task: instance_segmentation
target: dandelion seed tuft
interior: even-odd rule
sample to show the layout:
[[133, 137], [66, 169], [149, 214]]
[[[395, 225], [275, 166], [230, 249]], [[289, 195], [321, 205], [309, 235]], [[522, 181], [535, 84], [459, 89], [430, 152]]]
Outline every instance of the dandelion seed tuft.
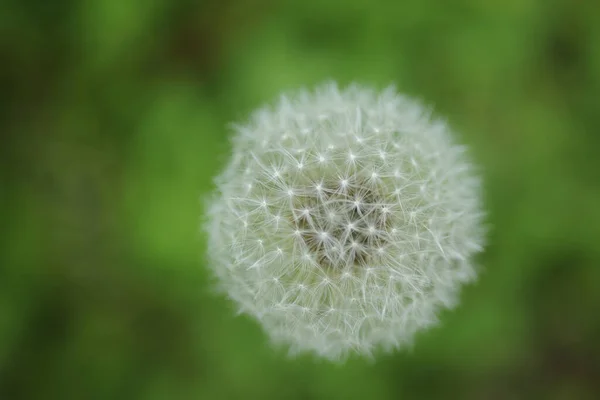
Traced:
[[309, 351], [331, 360], [342, 360], [352, 353], [369, 356], [377, 349], [389, 350], [410, 345], [416, 333], [432, 325], [439, 309], [455, 307], [462, 285], [476, 278], [472, 257], [483, 249], [484, 237], [480, 179], [462, 147], [457, 145], [447, 124], [430, 116], [429, 109], [389, 88], [381, 92], [357, 85], [342, 89], [329, 82], [314, 89], [282, 96], [278, 103], [257, 110], [246, 124], [235, 127], [230, 162], [215, 180], [216, 189], [207, 206], [207, 220], [204, 227], [208, 237], [210, 265], [222, 289], [244, 313], [257, 319], [274, 343], [286, 345], [293, 354]]

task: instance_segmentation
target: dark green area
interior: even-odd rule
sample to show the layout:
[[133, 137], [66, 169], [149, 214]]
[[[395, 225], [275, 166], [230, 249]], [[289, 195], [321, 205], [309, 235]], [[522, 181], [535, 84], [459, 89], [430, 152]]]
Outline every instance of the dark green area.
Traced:
[[[0, 4], [0, 224], [0, 399], [7, 399], [365, 399], [600, 399], [600, 6], [592, 0], [385, 1], [359, 0], [246, 1], [90, 0], [3, 0]], [[199, 232], [203, 196], [211, 189], [211, 177], [224, 165], [228, 152], [226, 123], [245, 119], [250, 111], [284, 90], [317, 83], [330, 78], [345, 84], [354, 81], [379, 87], [395, 82], [398, 89], [434, 105], [438, 114], [446, 116], [484, 171], [491, 232], [479, 282], [465, 289], [459, 309], [441, 314], [441, 326], [419, 337], [413, 351], [378, 356], [372, 365], [358, 358], [337, 367], [305, 356], [290, 362], [283, 351], [271, 349], [258, 325], [244, 317], [234, 317], [234, 307], [215, 294], [204, 263], [205, 241]]]

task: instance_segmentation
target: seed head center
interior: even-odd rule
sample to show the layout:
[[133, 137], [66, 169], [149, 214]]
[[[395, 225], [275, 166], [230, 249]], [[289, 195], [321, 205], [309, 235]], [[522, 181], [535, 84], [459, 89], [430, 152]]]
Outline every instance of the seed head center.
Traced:
[[350, 185], [347, 180], [336, 183], [332, 182], [320, 184], [320, 190], [297, 197], [294, 205], [293, 222], [295, 230], [299, 232], [304, 249], [310, 253], [315, 261], [323, 268], [342, 270], [357, 268], [366, 268], [373, 263], [375, 257], [381, 257], [382, 251], [388, 241], [391, 224], [389, 208], [380, 194], [365, 182], [354, 182]]

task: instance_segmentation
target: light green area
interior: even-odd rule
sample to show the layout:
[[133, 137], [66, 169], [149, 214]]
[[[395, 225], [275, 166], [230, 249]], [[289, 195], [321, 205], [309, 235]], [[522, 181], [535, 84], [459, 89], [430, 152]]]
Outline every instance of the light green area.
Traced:
[[[0, 189], [0, 399], [410, 399], [600, 399], [600, 206], [600, 7], [592, 1], [475, 0], [394, 2], [366, 0], [238, 1], [66, 1], [6, 0], [0, 4], [0, 115], [2, 178]], [[344, 365], [334, 365], [307, 357], [289, 361], [284, 349], [272, 349], [257, 324], [245, 317], [235, 317], [235, 308], [217, 293], [204, 265], [205, 239], [199, 232], [203, 198], [212, 188], [211, 179], [227, 161], [229, 122], [244, 121], [252, 110], [286, 90], [312, 85], [333, 78], [343, 85], [355, 81], [381, 88], [392, 83], [401, 91], [433, 105], [437, 114], [446, 117], [483, 170], [491, 231], [478, 283], [465, 288], [459, 309], [442, 313], [440, 326], [419, 336], [413, 350], [375, 357], [375, 363], [355, 358]]]

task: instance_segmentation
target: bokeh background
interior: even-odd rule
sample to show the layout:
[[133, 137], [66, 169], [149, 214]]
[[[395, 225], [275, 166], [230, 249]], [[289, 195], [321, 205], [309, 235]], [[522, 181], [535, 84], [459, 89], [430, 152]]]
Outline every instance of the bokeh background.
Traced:
[[[0, 399], [169, 399], [600, 399], [600, 9], [598, 2], [581, 0], [393, 1], [361, 0], [189, 0], [1, 0], [0, 5], [0, 225]], [[228, 159], [228, 122], [245, 120], [251, 111], [284, 90], [313, 85], [332, 78], [344, 85], [354, 81], [382, 88], [393, 82], [404, 93], [423, 99], [449, 121], [483, 169], [491, 230], [488, 248], [479, 261], [484, 267], [478, 283], [463, 290], [461, 307], [441, 314], [442, 325], [419, 336], [413, 350], [378, 357], [371, 363], [354, 357], [343, 365], [332, 365], [307, 356], [289, 361], [284, 349], [272, 349], [257, 323], [238, 315], [231, 303], [216, 295], [204, 261], [205, 239], [199, 231], [203, 197], [212, 189], [211, 180]]]

